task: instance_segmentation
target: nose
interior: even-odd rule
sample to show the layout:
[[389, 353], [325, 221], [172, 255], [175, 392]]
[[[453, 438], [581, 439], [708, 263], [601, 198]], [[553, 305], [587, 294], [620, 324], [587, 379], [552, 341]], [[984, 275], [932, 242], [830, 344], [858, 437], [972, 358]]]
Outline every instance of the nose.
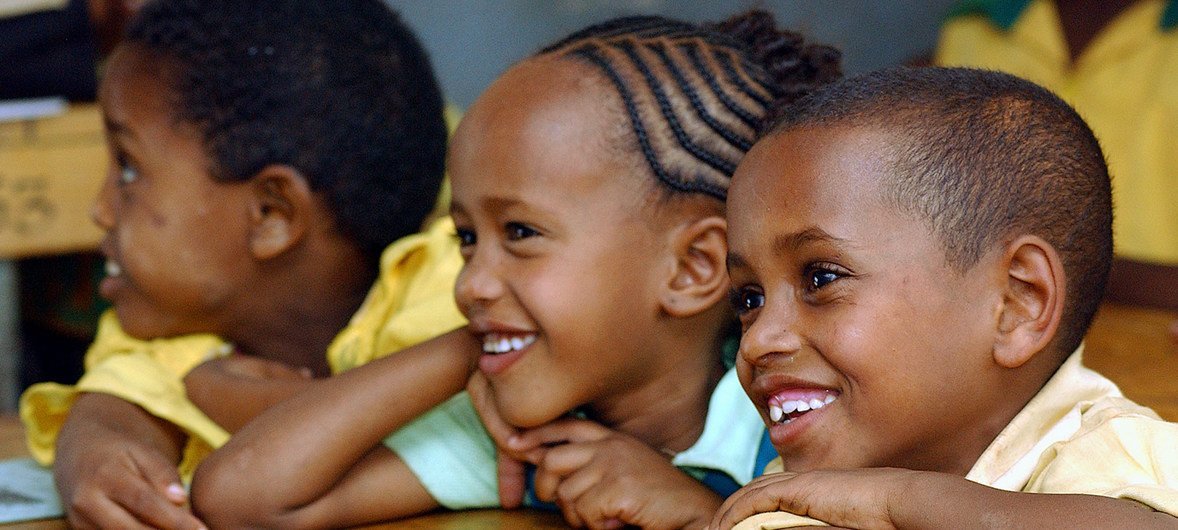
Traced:
[[784, 302], [774, 303], [767, 297], [765, 304], [759, 311], [757, 317], [742, 334], [738, 356], [745, 362], [754, 366], [768, 364], [777, 359], [788, 358], [802, 350], [803, 340], [799, 332], [800, 326], [799, 310], [792, 304]]
[[110, 231], [114, 226], [116, 221], [114, 201], [117, 201], [117, 195], [114, 172], [116, 171], [114, 164], [111, 164], [104, 179], [98, 194], [91, 208], [91, 218], [96, 225], [106, 231]]
[[491, 250], [477, 249], [467, 260], [459, 274], [455, 286], [455, 294], [456, 302], [465, 314], [469, 315], [471, 311], [480, 306], [485, 306], [504, 295], [506, 288], [501, 276], [500, 258], [495, 256]]

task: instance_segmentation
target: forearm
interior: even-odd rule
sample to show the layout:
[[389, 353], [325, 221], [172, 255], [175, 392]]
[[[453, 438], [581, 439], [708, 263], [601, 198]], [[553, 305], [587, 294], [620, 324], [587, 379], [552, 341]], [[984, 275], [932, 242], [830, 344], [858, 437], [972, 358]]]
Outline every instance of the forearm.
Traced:
[[68, 472], [72, 467], [88, 464], [79, 458], [87, 447], [104, 443], [115, 443], [123, 439], [129, 439], [158, 450], [163, 457], [172, 462], [178, 463], [186, 436], [177, 426], [151, 415], [139, 406], [110, 395], [98, 393], [83, 393], [74, 403], [57, 439], [55, 472]]
[[308, 379], [272, 379], [251, 381], [242, 379], [230, 382], [234, 383], [224, 388], [216, 388], [217, 385], [204, 385], [195, 390], [192, 385], [188, 385], [187, 396], [203, 413], [228, 432], [235, 433], [267, 409], [304, 389], [312, 382]]
[[915, 529], [964, 528], [1028, 528], [1059, 529], [1106, 527], [1137, 528], [1178, 528], [1178, 518], [1152, 510], [1133, 501], [1092, 495], [1027, 493], [1003, 491], [967, 481], [957, 476], [921, 473], [914, 476], [914, 487], [907, 488], [889, 503], [890, 515], [897, 528]]
[[[199, 467], [193, 486], [193, 502], [198, 512], [221, 521], [282, 517], [299, 508], [314, 504], [338, 486], [357, 464], [390, 433], [462, 390], [476, 362], [479, 345], [465, 330], [459, 330], [331, 378], [315, 381], [304, 391], [264, 412]], [[383, 493], [396, 499], [401, 482], [390, 479]], [[233, 506], [246, 498], [248, 506]]]

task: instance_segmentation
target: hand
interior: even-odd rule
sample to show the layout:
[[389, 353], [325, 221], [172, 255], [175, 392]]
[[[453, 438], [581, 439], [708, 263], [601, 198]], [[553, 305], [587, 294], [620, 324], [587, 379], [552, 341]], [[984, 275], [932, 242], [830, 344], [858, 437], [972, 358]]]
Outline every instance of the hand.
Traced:
[[555, 501], [560, 507], [567, 522], [574, 527], [618, 528], [624, 525], [635, 525], [645, 528], [702, 528], [720, 504], [720, 498], [692, 477], [671, 465], [665, 455], [633, 437], [614, 431], [592, 421], [573, 419], [562, 419], [546, 425], [525, 431], [507, 442], [512, 450], [526, 455], [537, 467], [535, 482], [536, 495], [540, 500]]
[[524, 464], [528, 455], [508, 449], [508, 441], [517, 436], [518, 430], [505, 422], [501, 417], [491, 398], [489, 384], [485, 376], [480, 372], [475, 372], [468, 381], [467, 390], [474, 406], [491, 437], [497, 445], [498, 475], [498, 486], [501, 508], [514, 509], [521, 506], [526, 492], [526, 470]]
[[894, 528], [898, 525], [892, 519], [895, 499], [902, 498], [917, 476], [942, 477], [947, 480], [965, 480], [947, 475], [886, 468], [813, 471], [801, 474], [785, 472], [759, 477], [729, 497], [715, 515], [709, 528], [728, 529], [745, 519], [759, 513], [782, 511], [813, 518], [835, 526], [850, 528]]
[[219, 425], [231, 432], [235, 432], [267, 408], [304, 388], [311, 380], [311, 373], [307, 368], [297, 369], [285, 364], [252, 356], [235, 354], [204, 362], [189, 372], [184, 379], [188, 399]]
[[67, 518], [72, 528], [146, 528], [195, 529], [205, 527], [187, 508], [187, 497], [175, 467], [179, 433], [135, 406], [112, 396], [97, 394], [85, 394], [79, 398], [59, 436], [54, 474], [56, 485], [66, 510]]

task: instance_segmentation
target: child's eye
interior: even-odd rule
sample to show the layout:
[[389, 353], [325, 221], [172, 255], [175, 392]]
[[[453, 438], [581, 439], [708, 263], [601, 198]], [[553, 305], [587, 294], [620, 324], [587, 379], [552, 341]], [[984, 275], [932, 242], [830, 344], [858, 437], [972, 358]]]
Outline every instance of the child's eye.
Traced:
[[747, 313], [763, 307], [765, 300], [764, 294], [758, 290], [754, 288], [746, 286], [730, 291], [729, 298], [734, 309], [738, 315], [743, 315]]
[[516, 222], [508, 222], [505, 226], [507, 240], [512, 241], [517, 241], [539, 235], [538, 231], [524, 224]]
[[458, 240], [461, 247], [466, 247], [473, 246], [476, 242], [476, 237], [473, 230], [458, 228], [456, 231], [455, 236]]
[[125, 154], [119, 153], [116, 156], [116, 162], [118, 166], [118, 185], [125, 186], [138, 180], [139, 176], [138, 169], [131, 163], [130, 163]]
[[807, 268], [805, 272], [805, 282], [807, 290], [816, 291], [821, 289], [845, 276], [845, 273], [828, 264], [816, 264]]

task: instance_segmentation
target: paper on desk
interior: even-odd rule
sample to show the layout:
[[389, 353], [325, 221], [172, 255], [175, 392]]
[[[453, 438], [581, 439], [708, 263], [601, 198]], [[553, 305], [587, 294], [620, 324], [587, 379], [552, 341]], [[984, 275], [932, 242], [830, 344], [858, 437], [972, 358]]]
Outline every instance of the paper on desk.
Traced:
[[0, 460], [0, 524], [39, 519], [62, 517], [64, 513], [57, 493], [55, 489], [51, 470], [40, 466], [30, 458], [18, 458], [16, 459]]

